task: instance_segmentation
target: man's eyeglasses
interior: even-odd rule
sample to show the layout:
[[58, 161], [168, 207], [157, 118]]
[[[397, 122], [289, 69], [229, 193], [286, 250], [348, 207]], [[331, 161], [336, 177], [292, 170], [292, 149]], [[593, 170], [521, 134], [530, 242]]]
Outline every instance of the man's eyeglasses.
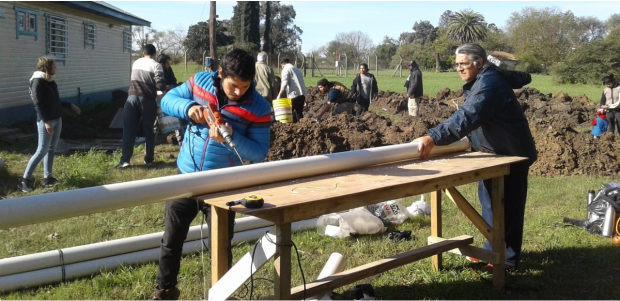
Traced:
[[455, 63], [454, 68], [458, 70], [460, 68], [466, 69], [470, 66], [472, 62], [463, 62], [459, 63]]

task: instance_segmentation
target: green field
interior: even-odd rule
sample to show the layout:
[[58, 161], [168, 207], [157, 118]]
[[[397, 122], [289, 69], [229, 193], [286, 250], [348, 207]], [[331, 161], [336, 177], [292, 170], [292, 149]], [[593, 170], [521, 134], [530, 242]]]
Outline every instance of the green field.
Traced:
[[[618, 247], [611, 244], [611, 239], [591, 234], [584, 230], [559, 224], [563, 217], [585, 218], [586, 190], [616, 179], [579, 176], [550, 178], [531, 176], [529, 184], [529, 192], [526, 210], [523, 261], [519, 270], [506, 276], [507, 292], [502, 295], [491, 290], [491, 275], [480, 271], [481, 264], [473, 264], [455, 255], [444, 255], [444, 271], [432, 272], [430, 260], [425, 259], [358, 282], [372, 284], [379, 299], [620, 299], [620, 293], [616, 288], [620, 253]], [[163, 203], [152, 204], [9, 229], [0, 230], [0, 259], [161, 231], [163, 231]], [[39, 177], [35, 181], [36, 190], [28, 194], [17, 191], [15, 187], [30, 157], [36, 148], [36, 141], [24, 141], [14, 144], [0, 143], [0, 155], [6, 162], [6, 167], [0, 169], [0, 197], [12, 198], [176, 174], [175, 160], [179, 147], [163, 144], [156, 147], [156, 168], [146, 169], [139, 164], [127, 170], [114, 169], [120, 158], [119, 150], [111, 154], [95, 151], [55, 157], [54, 171], [61, 184], [51, 189], [42, 189]], [[423, 216], [408, 219], [404, 224], [390, 227], [387, 231], [412, 230], [413, 240], [396, 243], [388, 242], [387, 233], [339, 240], [320, 236], [314, 229], [294, 234], [293, 239], [300, 251], [301, 265], [307, 282], [315, 280], [331, 252], [341, 252], [347, 260], [349, 268], [425, 245], [430, 232], [430, 217]], [[56, 284], [0, 294], [0, 300], [27, 299], [151, 299], [158, 264], [152, 263], [105, 270], [91, 276]], [[182, 299], [203, 299], [203, 273], [200, 253], [183, 257], [179, 282]], [[457, 208], [445, 200], [443, 213], [445, 238], [468, 233], [474, 236], [474, 245], [482, 246], [483, 237]], [[561, 90], [571, 95], [585, 94], [596, 101], [602, 87], [554, 85], [550, 76], [535, 76], [531, 85], [544, 93], [555, 93]], [[428, 95], [446, 86], [456, 90], [462, 84], [456, 74], [424, 72], [425, 91]], [[380, 71], [378, 78], [380, 89], [400, 91], [404, 78], [392, 78]], [[269, 281], [256, 280], [254, 298], [261, 298], [271, 294], [274, 285]], [[475, 184], [458, 187], [462, 193], [478, 209]], [[252, 241], [239, 244], [233, 251], [234, 261], [240, 258], [254, 245]], [[353, 284], [337, 289], [335, 299], [353, 299]], [[293, 258], [293, 286], [302, 284], [301, 272]], [[175, 65], [175, 72], [180, 82], [186, 80], [195, 70], [184, 73]], [[142, 162], [144, 146], [137, 146], [132, 162]], [[256, 277], [271, 278], [274, 273], [265, 266]], [[313, 86], [320, 77], [305, 78], [309, 86]], [[420, 197], [416, 196], [404, 199], [406, 206]], [[206, 268], [207, 284], [211, 280], [207, 256]], [[239, 291], [237, 297], [248, 300], [247, 292]], [[34, 173], [37, 178], [42, 174], [42, 163]], [[351, 82], [354, 73], [347, 78], [337, 78], [343, 82]], [[47, 239], [51, 233], [59, 233], [59, 238]], [[200, 219], [196, 219], [193, 225], [200, 224]]]
[[[578, 84], [572, 85], [562, 85], [555, 83], [552, 76], [533, 74], [532, 81], [527, 87], [536, 88], [541, 92], [546, 94], [550, 93], [554, 95], [561, 91], [571, 96], [576, 96], [585, 95], [591, 100], [598, 103], [599, 102], [604, 86]], [[437, 73], [432, 70], [423, 71], [423, 81], [424, 93], [430, 97], [435, 97], [438, 91], [446, 87], [454, 91], [458, 90], [462, 87], [463, 83], [459, 76], [454, 72], [447, 72]], [[393, 70], [384, 69], [380, 69], [378, 74], [372, 70], [370, 72], [376, 75], [379, 89], [388, 91], [399, 92], [407, 92], [403, 86], [406, 78], [408, 74], [408, 70], [403, 70], [403, 77], [399, 77], [399, 72], [392, 78]], [[353, 70], [349, 70], [346, 77], [342, 76], [338, 77], [334, 75], [332, 70], [321, 69], [322, 74], [330, 81], [338, 81], [342, 83], [346, 86], [350, 86], [357, 72]], [[175, 65], [173, 68], [178, 81], [185, 81], [198, 70], [198, 65], [188, 65], [186, 73], [183, 65]], [[306, 85], [310, 87], [316, 86], [316, 82], [322, 78], [319, 73], [315, 70], [315, 77], [311, 77], [311, 71], [308, 69], [304, 78]], [[278, 75], [278, 69], [274, 72]]]

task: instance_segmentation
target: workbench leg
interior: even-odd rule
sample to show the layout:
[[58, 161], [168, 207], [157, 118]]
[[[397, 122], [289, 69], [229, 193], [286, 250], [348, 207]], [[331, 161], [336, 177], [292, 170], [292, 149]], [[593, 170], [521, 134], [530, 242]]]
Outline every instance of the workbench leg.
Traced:
[[494, 264], [493, 275], [493, 286], [495, 290], [502, 292], [504, 291], [505, 283], [505, 270], [506, 250], [505, 239], [504, 208], [504, 176], [492, 179], [492, 191], [491, 195], [493, 216], [492, 227], [492, 239], [490, 242], [492, 246], [492, 250], [498, 254], [498, 263]]
[[[442, 237], [442, 219], [441, 204], [441, 200], [442, 196], [441, 191], [435, 191], [431, 193], [431, 235], [437, 237]], [[440, 253], [431, 257], [433, 269], [435, 271], [439, 271], [442, 267], [442, 254]]]
[[210, 232], [211, 248], [210, 252], [211, 256], [211, 285], [214, 285], [220, 279], [221, 279], [228, 270], [229, 255], [228, 250], [230, 243], [228, 236], [229, 215], [227, 210], [215, 206], [211, 206], [211, 227]]
[[276, 240], [276, 253], [274, 257], [274, 299], [281, 300], [291, 300], [291, 245], [292, 247], [291, 238], [291, 223], [275, 224]]

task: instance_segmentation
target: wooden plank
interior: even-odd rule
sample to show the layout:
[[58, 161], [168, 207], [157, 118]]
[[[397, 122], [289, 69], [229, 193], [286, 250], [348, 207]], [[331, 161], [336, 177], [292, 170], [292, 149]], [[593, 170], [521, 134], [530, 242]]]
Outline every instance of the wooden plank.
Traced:
[[[442, 237], [442, 215], [441, 200], [442, 196], [440, 190], [431, 193], [431, 236]], [[432, 266], [434, 271], [439, 271], [442, 267], [442, 253], [431, 256]]]
[[228, 249], [230, 245], [230, 242], [228, 238], [228, 231], [227, 226], [220, 226], [223, 225], [228, 225], [229, 221], [229, 215], [227, 210], [213, 206], [211, 208], [211, 237], [210, 235], [211, 243], [211, 268], [212, 272], [211, 281], [212, 286], [216, 284], [226, 273], [228, 270], [228, 264], [229, 260]]
[[504, 177], [502, 176], [492, 179], [492, 190], [491, 194], [493, 216], [492, 235], [491, 243], [493, 251], [498, 253], [498, 262], [494, 265], [493, 284], [494, 289], [503, 293], [505, 286], [505, 269], [506, 249], [505, 240], [504, 209]]
[[491, 227], [482, 217], [471, 205], [462, 195], [456, 188], [452, 187], [446, 189], [446, 194], [452, 201], [478, 229], [485, 237], [489, 242], [491, 239]]
[[[446, 251], [473, 243], [473, 237], [465, 235], [456, 237], [414, 250], [376, 261], [351, 269], [347, 270], [319, 280], [306, 284], [306, 296], [311, 296], [325, 293], [335, 289], [355, 282], [390, 270]], [[303, 296], [304, 285], [292, 289], [289, 300], [300, 300]], [[274, 299], [269, 297], [266, 299]]]
[[283, 223], [281, 224], [276, 224], [275, 228], [276, 236], [276, 254], [274, 258], [274, 293], [275, 299], [282, 300], [290, 300], [291, 298], [291, 223]]
[[[498, 254], [492, 251], [480, 248], [468, 245], [464, 246], [450, 250], [448, 252], [459, 255], [466, 256], [474, 257], [479, 259], [485, 262], [494, 264], [497, 263]], [[447, 240], [444, 238], [432, 236], [428, 236], [428, 244], [432, 244]]]

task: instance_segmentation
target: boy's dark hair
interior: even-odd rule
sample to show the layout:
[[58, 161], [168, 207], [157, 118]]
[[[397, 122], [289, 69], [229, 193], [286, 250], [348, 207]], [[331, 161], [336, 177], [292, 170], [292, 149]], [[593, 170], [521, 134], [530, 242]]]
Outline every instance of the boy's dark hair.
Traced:
[[288, 64], [290, 63], [290, 59], [288, 57], [284, 57], [286, 58], [283, 58], [280, 62], [281, 66], [283, 64]]
[[324, 78], [322, 79], [317, 82], [317, 86], [330, 87], [331, 87], [331, 83], [326, 79]]
[[143, 51], [145, 55], [147, 55], [151, 56], [155, 54], [156, 53], [156, 49], [154, 45], [150, 44], [146, 44], [143, 48]]
[[362, 66], [367, 70], [369, 70], [369, 68], [367, 64], [365, 63], [361, 63], [360, 66]]
[[225, 55], [221, 65], [221, 69], [222, 79], [230, 77], [236, 78], [240, 79], [244, 81], [253, 81], [256, 73], [254, 56], [244, 50], [240, 49], [233, 49]]
[[164, 54], [160, 54], [158, 57], [158, 60], [157, 60], [159, 64], [163, 66], [169, 59], [170, 61], [170, 57], [168, 55]]
[[615, 83], [615, 79], [613, 74], [612, 73], [608, 73], [603, 79], [603, 84], [607, 84], [611, 83], [611, 84]]

